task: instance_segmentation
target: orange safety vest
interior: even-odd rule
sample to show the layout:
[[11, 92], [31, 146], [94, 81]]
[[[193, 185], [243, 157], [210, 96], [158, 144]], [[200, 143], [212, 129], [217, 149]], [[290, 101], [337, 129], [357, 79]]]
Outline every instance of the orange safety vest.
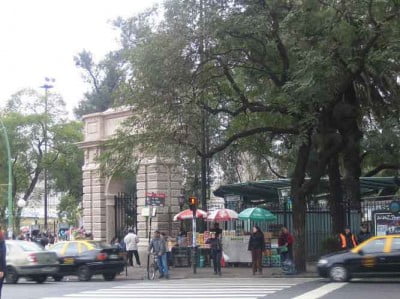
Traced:
[[[347, 240], [345, 235], [341, 233], [340, 235], [339, 233], [339, 235], [341, 242], [341, 248], [347, 248]], [[356, 247], [357, 245], [357, 243], [355, 239], [354, 234], [351, 234], [351, 238], [353, 245], [353, 247]]]

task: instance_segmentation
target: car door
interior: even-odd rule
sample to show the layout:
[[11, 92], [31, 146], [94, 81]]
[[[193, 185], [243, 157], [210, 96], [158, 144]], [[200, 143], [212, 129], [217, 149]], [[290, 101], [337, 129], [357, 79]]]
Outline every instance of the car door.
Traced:
[[385, 272], [387, 253], [386, 238], [378, 238], [376, 239], [372, 239], [368, 241], [362, 246], [361, 246], [352, 259], [352, 267], [354, 273], [358, 273], [369, 274]]
[[78, 246], [78, 242], [76, 242], [72, 241], [67, 243], [62, 259], [63, 259], [63, 266], [66, 272], [71, 273], [75, 271], [76, 269], [76, 260], [79, 254]]
[[390, 241], [390, 250], [387, 254], [386, 259], [386, 264], [385, 271], [387, 272], [396, 273], [400, 273], [400, 237], [392, 237]]

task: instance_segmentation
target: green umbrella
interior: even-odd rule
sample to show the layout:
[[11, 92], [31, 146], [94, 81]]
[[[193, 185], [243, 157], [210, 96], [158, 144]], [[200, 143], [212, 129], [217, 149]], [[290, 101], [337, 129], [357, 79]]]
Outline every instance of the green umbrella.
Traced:
[[238, 216], [240, 220], [244, 220], [263, 221], [274, 221], [278, 218], [269, 211], [265, 209], [259, 208], [248, 208], [241, 212]]

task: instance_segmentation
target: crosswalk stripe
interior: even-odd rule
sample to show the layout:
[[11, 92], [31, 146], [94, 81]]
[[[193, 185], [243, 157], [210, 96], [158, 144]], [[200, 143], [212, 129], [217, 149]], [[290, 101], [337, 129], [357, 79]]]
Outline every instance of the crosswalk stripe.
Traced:
[[197, 280], [193, 279], [185, 280], [177, 280], [147, 281], [134, 284], [123, 285], [79, 292], [80, 293], [67, 294], [60, 297], [46, 297], [41, 299], [90, 299], [94, 298], [101, 299], [131, 299], [135, 298], [152, 299], [168, 299], [172, 298], [185, 299], [187, 298], [200, 299], [255, 299], [263, 297], [292, 287], [298, 283], [287, 283], [271, 282], [263, 280], [252, 280], [248, 279], [234, 280], [226, 278], [216, 280]]

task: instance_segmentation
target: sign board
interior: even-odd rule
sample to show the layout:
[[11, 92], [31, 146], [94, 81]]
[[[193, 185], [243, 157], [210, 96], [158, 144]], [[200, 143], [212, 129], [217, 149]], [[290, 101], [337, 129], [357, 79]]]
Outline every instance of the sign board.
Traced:
[[146, 193], [146, 206], [157, 206], [164, 207], [165, 205], [165, 201], [166, 195], [163, 193]]
[[380, 236], [389, 234], [394, 233], [399, 230], [400, 230], [400, 216], [396, 216], [393, 214], [389, 212], [375, 212], [373, 218], [374, 216], [375, 235]]
[[156, 213], [156, 207], [150, 208], [152, 207], [143, 207], [141, 211], [141, 216], [145, 217], [149, 217], [150, 215], [150, 210], [152, 210], [152, 217], [155, 217]]

